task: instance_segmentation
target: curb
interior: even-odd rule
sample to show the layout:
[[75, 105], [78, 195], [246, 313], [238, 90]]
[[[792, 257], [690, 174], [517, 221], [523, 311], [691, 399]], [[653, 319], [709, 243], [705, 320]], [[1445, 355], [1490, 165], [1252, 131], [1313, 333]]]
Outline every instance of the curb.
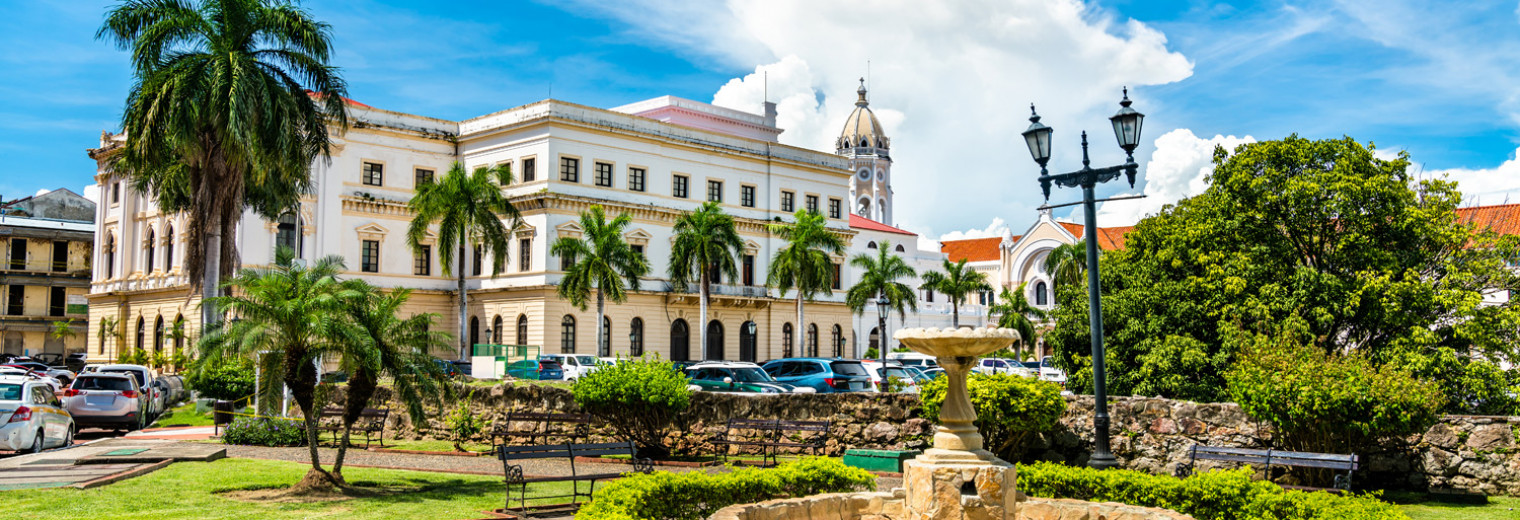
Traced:
[[78, 489], [88, 489], [105, 485], [147, 474], [172, 464], [174, 460], [161, 460], [161, 461], [134, 468], [118, 473], [75, 484], [68, 486]]

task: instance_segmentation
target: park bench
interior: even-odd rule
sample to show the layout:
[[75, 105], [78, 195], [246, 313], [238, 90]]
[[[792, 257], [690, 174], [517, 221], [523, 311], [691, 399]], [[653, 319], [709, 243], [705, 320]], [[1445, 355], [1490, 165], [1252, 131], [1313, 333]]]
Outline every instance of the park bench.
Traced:
[[[1197, 460], [1210, 460], [1248, 464], [1264, 468], [1264, 475], [1268, 482], [1272, 480], [1271, 466], [1297, 467], [1326, 469], [1336, 471], [1331, 490], [1350, 491], [1352, 474], [1359, 468], [1359, 459], [1357, 455], [1328, 454], [1274, 450], [1262, 450], [1238, 448], [1225, 448], [1194, 445], [1190, 450], [1190, 462], [1177, 466], [1176, 475], [1180, 478], [1184, 478], [1193, 473]], [[1300, 486], [1284, 486], [1285, 488], [1308, 489], [1328, 489]]]
[[[389, 408], [364, 408], [350, 431], [357, 433], [363, 433], [365, 441], [365, 448], [369, 448], [371, 442], [378, 441], [380, 447], [384, 448], [383, 429], [390, 412]], [[318, 430], [332, 432], [334, 446], [341, 442], [340, 435], [343, 430], [342, 420], [345, 410], [340, 407], [329, 406], [322, 409], [319, 417]]]
[[830, 421], [794, 421], [771, 419], [754, 419], [730, 418], [724, 431], [714, 436], [709, 442], [722, 448], [721, 454], [726, 462], [733, 447], [753, 446], [759, 448], [763, 463], [774, 465], [781, 449], [785, 448], [808, 449], [812, 455], [817, 455], [825, 446], [828, 437]]
[[[582, 497], [589, 500], [594, 492], [596, 481], [619, 478], [628, 472], [622, 471], [594, 473], [580, 473], [575, 462], [577, 457], [598, 457], [606, 455], [621, 455], [629, 457], [634, 472], [649, 473], [653, 471], [653, 462], [649, 459], [636, 458], [636, 445], [629, 441], [609, 443], [536, 445], [528, 446], [497, 446], [497, 456], [503, 462], [506, 488], [505, 512], [521, 514], [533, 509], [555, 508], [567, 506], [576, 507]], [[533, 499], [571, 498], [571, 503], [529, 507], [525, 504], [529, 498], [526, 492], [529, 483], [572, 482], [572, 493], [567, 495], [532, 496]], [[569, 462], [570, 475], [553, 476], [530, 476], [525, 474], [522, 465], [513, 462], [532, 459], [563, 459]], [[518, 508], [512, 508], [512, 495], [515, 487], [518, 495]], [[590, 482], [588, 491], [580, 492], [579, 482]], [[595, 467], [606, 468], [608, 464], [591, 464]]]
[[591, 418], [590, 414], [572, 413], [509, 412], [501, 423], [494, 425], [491, 432], [494, 445], [503, 446], [509, 444], [509, 440], [514, 437], [528, 437], [528, 445], [544, 445], [557, 438], [565, 442], [583, 441], [588, 437]]

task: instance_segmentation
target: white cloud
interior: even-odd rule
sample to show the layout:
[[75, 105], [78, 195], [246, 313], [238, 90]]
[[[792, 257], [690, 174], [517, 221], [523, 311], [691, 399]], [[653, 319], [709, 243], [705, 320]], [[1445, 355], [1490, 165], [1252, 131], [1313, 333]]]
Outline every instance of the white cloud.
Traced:
[[1144, 184], [1143, 193], [1148, 197], [1141, 199], [1104, 202], [1099, 206], [1097, 212], [1099, 227], [1132, 225], [1140, 219], [1157, 212], [1164, 206], [1201, 193], [1207, 188], [1207, 177], [1213, 170], [1212, 156], [1217, 145], [1231, 151], [1239, 144], [1255, 142], [1254, 137], [1216, 136], [1209, 139], [1198, 138], [1190, 129], [1176, 129], [1162, 135], [1155, 140], [1155, 151], [1141, 170]]
[[45, 189], [40, 189], [36, 192], [34, 193], [33, 197], [41, 196], [53, 190], [46, 189], [44, 188]]
[[1461, 169], [1427, 170], [1420, 177], [1435, 178], [1444, 177], [1458, 183], [1458, 188], [1463, 194], [1463, 205], [1491, 205], [1520, 202], [1520, 148], [1510, 159], [1492, 169]]
[[99, 205], [100, 199], [100, 186], [97, 184], [89, 184], [84, 186], [81, 196]]
[[998, 217], [994, 217], [989, 225], [981, 229], [973, 229], [962, 231], [954, 231], [940, 236], [939, 240], [943, 241], [998, 237], [1007, 236], [1010, 232], [1010, 228], [1002, 218]]

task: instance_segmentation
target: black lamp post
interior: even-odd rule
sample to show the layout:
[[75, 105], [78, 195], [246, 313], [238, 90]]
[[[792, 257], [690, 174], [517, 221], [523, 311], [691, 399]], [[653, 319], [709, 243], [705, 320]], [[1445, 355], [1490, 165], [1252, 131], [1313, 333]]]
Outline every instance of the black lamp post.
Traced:
[[884, 367], [887, 357], [887, 335], [886, 322], [889, 310], [890, 301], [883, 293], [876, 301], [879, 320], [879, 334], [878, 355]]
[[1102, 317], [1100, 300], [1094, 188], [1097, 184], [1113, 180], [1123, 172], [1132, 188], [1138, 167], [1133, 157], [1133, 150], [1138, 146], [1144, 115], [1130, 107], [1126, 87], [1120, 109], [1110, 120], [1119, 145], [1127, 154], [1126, 162], [1121, 165], [1098, 168], [1090, 168], [1086, 131], [1082, 132], [1083, 168], [1076, 171], [1051, 176], [1046, 167], [1051, 155], [1051, 128], [1040, 123], [1040, 118], [1031, 104], [1031, 126], [1022, 134], [1034, 159], [1042, 167], [1039, 179], [1045, 197], [1048, 202], [1052, 183], [1062, 187], [1082, 187], [1083, 194], [1089, 309], [1095, 404], [1095, 449], [1088, 463], [1091, 468], [1104, 469], [1116, 467], [1118, 463], [1110, 450], [1110, 420], [1107, 408], [1105, 383]]

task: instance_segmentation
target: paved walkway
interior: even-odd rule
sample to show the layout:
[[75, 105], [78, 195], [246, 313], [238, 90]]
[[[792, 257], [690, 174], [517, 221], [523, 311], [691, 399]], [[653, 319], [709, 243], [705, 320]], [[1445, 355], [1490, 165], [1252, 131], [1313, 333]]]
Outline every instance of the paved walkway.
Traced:
[[127, 433], [124, 437], [132, 439], [185, 440], [208, 440], [217, 434], [216, 428], [212, 426], [196, 426], [194, 427], [178, 427], [146, 429]]
[[222, 456], [224, 451], [220, 446], [184, 443], [168, 440], [130, 439], [105, 439], [67, 447], [48, 450], [41, 453], [12, 456], [0, 459], [0, 490], [74, 486], [79, 487], [102, 483], [111, 478], [125, 478], [157, 469], [173, 460], [213, 460]]

